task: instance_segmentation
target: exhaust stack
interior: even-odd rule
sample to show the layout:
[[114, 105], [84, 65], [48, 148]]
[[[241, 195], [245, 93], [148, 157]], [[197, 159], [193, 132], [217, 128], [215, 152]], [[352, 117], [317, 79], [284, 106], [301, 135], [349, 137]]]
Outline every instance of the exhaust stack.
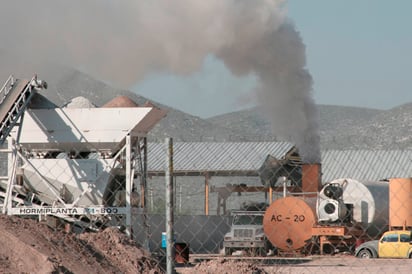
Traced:
[[320, 190], [322, 185], [321, 180], [321, 164], [319, 163], [313, 163], [311, 164], [303, 164], [302, 167], [302, 192], [311, 192], [316, 193]]

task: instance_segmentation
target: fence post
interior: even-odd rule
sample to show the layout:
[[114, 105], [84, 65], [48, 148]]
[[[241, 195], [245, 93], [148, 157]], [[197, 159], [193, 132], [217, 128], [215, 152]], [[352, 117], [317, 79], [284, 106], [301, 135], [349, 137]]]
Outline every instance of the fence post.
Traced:
[[166, 270], [168, 274], [174, 273], [174, 232], [173, 228], [174, 224], [174, 215], [173, 211], [174, 209], [173, 200], [174, 202], [173, 195], [173, 142], [172, 138], [166, 138], [166, 143], [167, 155], [166, 164], [167, 162], [166, 171], [165, 181], [166, 187], [166, 236], [167, 241], [166, 248]]

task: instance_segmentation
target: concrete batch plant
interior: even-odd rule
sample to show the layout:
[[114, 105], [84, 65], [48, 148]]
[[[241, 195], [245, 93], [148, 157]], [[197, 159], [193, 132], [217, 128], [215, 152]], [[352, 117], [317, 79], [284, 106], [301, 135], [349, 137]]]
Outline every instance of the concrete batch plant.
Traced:
[[103, 107], [95, 108], [30, 108], [30, 101], [37, 91], [48, 87], [44, 81], [39, 81], [36, 76], [31, 80], [19, 80], [11, 76], [0, 91], [1, 137], [2, 144], [7, 140], [8, 148], [2, 150], [8, 154], [8, 173], [0, 181], [0, 199], [3, 213], [21, 215], [52, 215], [70, 222], [81, 222], [78, 216], [86, 216], [91, 228], [97, 224], [92, 219], [111, 218], [113, 213], [126, 215], [126, 227], [130, 229], [131, 223], [130, 215], [132, 203], [138, 203], [144, 207], [145, 197], [133, 199], [137, 194], [137, 187], [134, 182], [138, 180], [143, 194], [146, 182], [147, 134], [167, 113], [163, 110], [158, 108], [149, 103], [139, 106], [124, 96], [114, 99]]

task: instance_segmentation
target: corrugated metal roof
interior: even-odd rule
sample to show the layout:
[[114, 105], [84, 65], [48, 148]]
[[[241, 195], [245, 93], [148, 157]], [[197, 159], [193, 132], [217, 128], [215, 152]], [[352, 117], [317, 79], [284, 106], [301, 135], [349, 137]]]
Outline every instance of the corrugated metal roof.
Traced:
[[[295, 147], [291, 144], [286, 142], [189, 142], [177, 142], [173, 144], [173, 164], [174, 171], [234, 171], [238, 170], [247, 171], [255, 171], [259, 169], [269, 154], [280, 160]], [[166, 144], [158, 143], [148, 143], [148, 171], [164, 171], [167, 152]]]
[[[278, 159], [282, 159], [295, 147], [291, 144], [286, 142], [222, 142], [218, 143], [214, 142], [177, 142], [173, 144], [174, 153], [173, 160], [175, 172], [193, 171], [201, 173], [207, 171], [257, 171], [261, 166], [269, 154]], [[322, 162], [322, 182], [328, 182], [340, 178], [350, 178], [365, 181], [376, 181], [390, 178], [401, 177], [412, 177], [412, 150], [326, 150], [321, 152]], [[167, 149], [166, 144], [160, 143], [148, 143], [148, 171], [161, 172], [165, 171], [166, 153]]]
[[399, 177], [405, 178], [412, 177], [412, 150], [327, 150], [322, 152], [322, 181], [325, 182], [340, 178], [350, 178], [365, 181], [375, 181]]

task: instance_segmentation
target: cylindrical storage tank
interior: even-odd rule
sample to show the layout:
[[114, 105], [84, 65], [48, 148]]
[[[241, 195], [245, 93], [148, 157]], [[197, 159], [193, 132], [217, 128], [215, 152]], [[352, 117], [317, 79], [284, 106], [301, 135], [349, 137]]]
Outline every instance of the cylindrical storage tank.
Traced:
[[123, 95], [119, 95], [121, 96], [118, 96], [106, 103], [101, 107], [106, 108], [111, 108], [128, 107], [138, 107], [138, 104], [128, 97]]
[[399, 228], [404, 227], [412, 227], [412, 178], [391, 178], [389, 184], [389, 215], [390, 227], [395, 227]]
[[[368, 182], [361, 182], [353, 179], [345, 178], [334, 180], [322, 188], [319, 194], [317, 205], [317, 216], [319, 221], [326, 221], [328, 212], [331, 214], [330, 219], [333, 220], [337, 213], [332, 211], [330, 208], [322, 208], [330, 205], [330, 203], [326, 203], [325, 200], [336, 200], [341, 204], [346, 205], [346, 209], [350, 215], [352, 224], [360, 226], [367, 231], [368, 235], [373, 236], [378, 235], [387, 230], [389, 223], [389, 183], [384, 181]], [[335, 186], [335, 192], [335, 193], [330, 194], [330, 186]], [[333, 197], [339, 191], [336, 191], [340, 187], [342, 192]]]
[[312, 236], [312, 228], [316, 222], [314, 211], [314, 206], [311, 206], [312, 203], [301, 198], [295, 197], [284, 197], [286, 198], [281, 198], [273, 202], [266, 210], [263, 221], [263, 225], [265, 234], [271, 243], [276, 247], [284, 251], [290, 251], [297, 250], [305, 246], [308, 240], [310, 240]]

